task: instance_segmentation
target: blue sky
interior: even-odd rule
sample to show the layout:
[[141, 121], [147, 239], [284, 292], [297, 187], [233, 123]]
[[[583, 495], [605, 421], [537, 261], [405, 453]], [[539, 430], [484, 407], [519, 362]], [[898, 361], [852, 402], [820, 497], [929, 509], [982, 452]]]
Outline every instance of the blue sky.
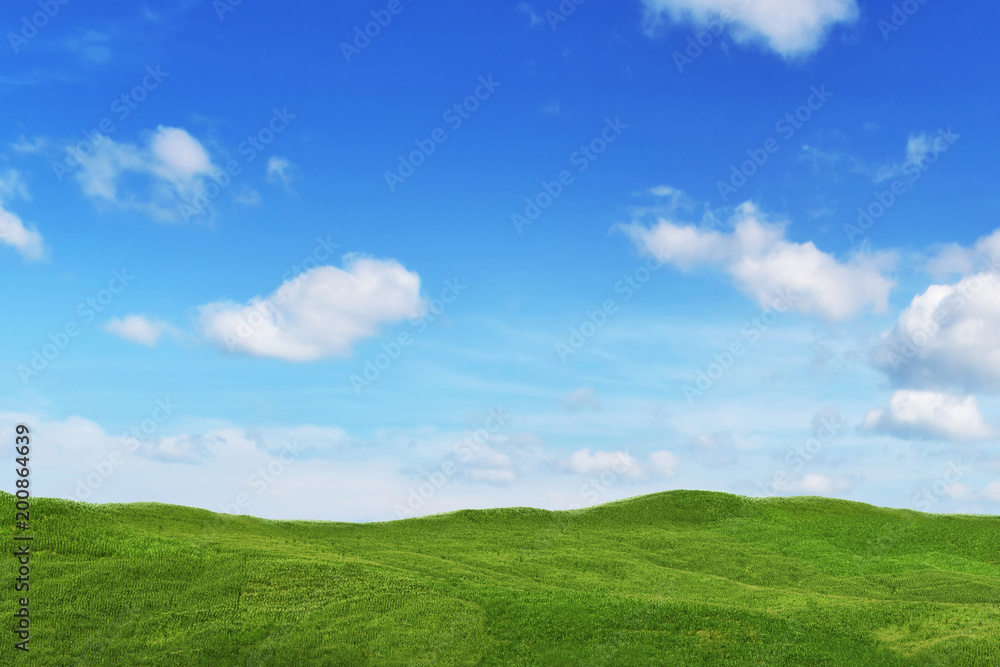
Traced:
[[276, 518], [382, 520], [473, 507], [525, 505], [561, 509], [668, 489], [695, 488], [755, 495], [823, 495], [924, 511], [995, 513], [1000, 505], [1000, 359], [997, 216], [997, 62], [986, 49], [1000, 8], [981, 1], [951, 12], [941, 2], [790, 1], [759, 6], [740, 0], [639, 0], [623, 3], [314, 3], [148, 2], [131, 4], [11, 1], [3, 19], [0, 160], [0, 275], [4, 280], [0, 425], [29, 424], [36, 432], [35, 493], [98, 502], [161, 501]]

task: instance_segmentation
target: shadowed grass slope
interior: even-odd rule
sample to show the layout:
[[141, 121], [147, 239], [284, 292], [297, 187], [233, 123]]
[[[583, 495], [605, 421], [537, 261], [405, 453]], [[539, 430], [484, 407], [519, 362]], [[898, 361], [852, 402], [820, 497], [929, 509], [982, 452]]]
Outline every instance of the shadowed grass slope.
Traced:
[[[522, 508], [459, 512], [412, 520], [372, 524], [269, 521], [159, 504], [93, 505], [48, 499], [33, 499], [32, 664], [49, 665], [680, 665], [1000, 665], [1000, 517], [929, 515], [822, 498], [753, 499], [717, 493], [674, 491], [564, 513]], [[13, 526], [13, 497], [1, 494], [4, 526]], [[2, 616], [12, 620], [14, 592], [2, 596]], [[6, 548], [3, 569], [12, 578], [16, 565]]]

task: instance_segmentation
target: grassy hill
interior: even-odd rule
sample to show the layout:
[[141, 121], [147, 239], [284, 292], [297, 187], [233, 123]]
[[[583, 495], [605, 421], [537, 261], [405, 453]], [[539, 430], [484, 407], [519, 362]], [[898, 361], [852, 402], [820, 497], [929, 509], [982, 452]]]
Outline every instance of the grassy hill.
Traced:
[[[33, 500], [32, 652], [17, 663], [47, 665], [628, 665], [1000, 665], [1000, 517], [929, 515], [822, 498], [752, 499], [717, 493], [676, 491], [569, 512], [516, 509], [459, 512], [420, 519], [374, 524], [269, 521], [159, 504], [93, 505], [46, 499]], [[10, 625], [15, 595], [7, 583], [0, 610]], [[1, 495], [3, 525], [13, 526], [13, 498]], [[16, 566], [5, 546], [1, 575], [10, 583]], [[13, 635], [5, 632], [2, 663], [12, 655]]]

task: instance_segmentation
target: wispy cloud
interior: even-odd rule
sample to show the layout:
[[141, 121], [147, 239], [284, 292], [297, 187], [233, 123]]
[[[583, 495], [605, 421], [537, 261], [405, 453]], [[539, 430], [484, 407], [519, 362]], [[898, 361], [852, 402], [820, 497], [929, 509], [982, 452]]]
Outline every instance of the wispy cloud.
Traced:
[[110, 47], [110, 36], [102, 32], [91, 30], [83, 30], [78, 35], [66, 39], [64, 43], [66, 49], [79, 58], [102, 64], [110, 61], [113, 55], [113, 51]]
[[[208, 177], [219, 171], [204, 146], [183, 128], [159, 126], [143, 145], [117, 143], [108, 137], [102, 137], [90, 155], [82, 156], [67, 147], [67, 152], [82, 164], [75, 177], [84, 194], [89, 198], [124, 209], [138, 210], [161, 222], [177, 222], [182, 218], [181, 204], [204, 193]], [[129, 173], [144, 176], [144, 187], [123, 186], [124, 175]]]
[[17, 199], [29, 199], [29, 193], [27, 187], [16, 170], [10, 170], [5, 173], [0, 173], [0, 244], [8, 245], [17, 249], [24, 259], [31, 261], [43, 259], [47, 251], [42, 236], [33, 225], [26, 225], [20, 217], [7, 208], [8, 202]]
[[732, 33], [735, 40], [742, 43], [760, 43], [784, 57], [800, 56], [817, 50], [823, 43], [829, 30], [835, 25], [850, 23], [857, 19], [859, 11], [855, 0], [771, 0], [767, 2], [756, 0], [644, 0], [648, 21], [652, 26], [666, 17], [676, 22], [684, 21], [703, 26], [725, 14], [732, 17]]
[[684, 270], [690, 270], [700, 266], [716, 266], [730, 275], [738, 287], [764, 307], [770, 307], [779, 296], [789, 302], [792, 308], [806, 314], [815, 313], [832, 320], [848, 319], [867, 306], [879, 311], [887, 310], [889, 293], [896, 283], [884, 274], [896, 260], [891, 253], [853, 255], [847, 262], [838, 261], [834, 256], [821, 251], [812, 243], [794, 243], [785, 238], [786, 223], [772, 223], [752, 204], [746, 203], [738, 207], [730, 221], [732, 231], [727, 233], [661, 220], [650, 228], [637, 223], [621, 227], [642, 252]]
[[292, 173], [293, 169], [292, 163], [286, 158], [274, 156], [268, 159], [266, 167], [266, 173], [268, 182], [275, 184], [282, 184], [286, 191], [289, 189], [293, 177]]
[[12, 144], [11, 146], [14, 151], [21, 154], [32, 154], [37, 153], [45, 147], [47, 143], [42, 137], [37, 137], [33, 140], [29, 140], [22, 134], [18, 141]]
[[169, 333], [173, 334], [177, 333], [175, 328], [163, 321], [150, 319], [139, 315], [130, 315], [123, 318], [113, 318], [105, 324], [104, 330], [125, 340], [133, 343], [150, 347], [155, 347], [163, 335]]

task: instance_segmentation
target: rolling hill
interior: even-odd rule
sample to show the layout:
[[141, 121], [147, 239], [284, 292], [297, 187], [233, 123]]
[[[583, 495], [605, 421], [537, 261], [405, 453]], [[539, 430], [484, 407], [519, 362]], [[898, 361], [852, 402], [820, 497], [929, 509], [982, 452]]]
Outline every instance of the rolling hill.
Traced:
[[[674, 491], [620, 501], [584, 510], [557, 512], [521, 508], [458, 512], [417, 519], [373, 524], [271, 521], [158, 504], [94, 505], [49, 499], [32, 500], [33, 546], [30, 600], [32, 631], [30, 656], [14, 655], [18, 663], [50, 665], [667, 665], [1000, 665], [1000, 517], [931, 515], [821, 498], [754, 499], [718, 493]], [[13, 498], [0, 496], [9, 538], [14, 534]], [[7, 585], [1, 613], [11, 620], [17, 598]], [[17, 566], [6, 548], [2, 570], [11, 582]], [[11, 656], [12, 635], [7, 632], [3, 656]]]

